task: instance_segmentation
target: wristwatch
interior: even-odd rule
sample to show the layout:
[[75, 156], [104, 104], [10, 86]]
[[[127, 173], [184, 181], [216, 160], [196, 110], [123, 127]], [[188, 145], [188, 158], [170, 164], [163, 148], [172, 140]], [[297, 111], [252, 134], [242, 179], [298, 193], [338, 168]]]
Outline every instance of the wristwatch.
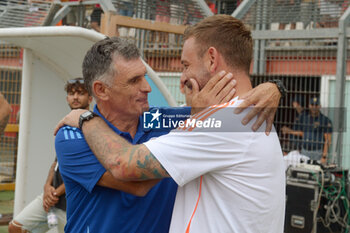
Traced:
[[83, 123], [86, 121], [88, 121], [97, 116], [99, 116], [95, 113], [90, 111], [85, 111], [87, 112], [82, 113], [79, 118], [79, 129], [82, 130]]
[[281, 98], [284, 98], [286, 96], [287, 92], [287, 90], [284, 85], [282, 81], [278, 79], [274, 79], [272, 80], [268, 80], [268, 82], [276, 84], [276, 85], [278, 89], [281, 94]]

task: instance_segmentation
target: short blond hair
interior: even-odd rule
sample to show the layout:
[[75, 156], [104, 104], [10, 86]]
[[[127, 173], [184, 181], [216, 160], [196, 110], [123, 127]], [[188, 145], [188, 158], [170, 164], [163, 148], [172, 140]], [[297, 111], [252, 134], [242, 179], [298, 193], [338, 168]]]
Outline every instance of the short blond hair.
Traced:
[[223, 56], [227, 64], [237, 69], [243, 70], [249, 75], [250, 65], [252, 60], [253, 48], [253, 44], [250, 30], [243, 24], [243, 22], [229, 15], [215, 15], [206, 18], [194, 25], [187, 27], [184, 33], [184, 40], [194, 37], [200, 51], [198, 55], [201, 56], [206, 52], [209, 47], [215, 47]]

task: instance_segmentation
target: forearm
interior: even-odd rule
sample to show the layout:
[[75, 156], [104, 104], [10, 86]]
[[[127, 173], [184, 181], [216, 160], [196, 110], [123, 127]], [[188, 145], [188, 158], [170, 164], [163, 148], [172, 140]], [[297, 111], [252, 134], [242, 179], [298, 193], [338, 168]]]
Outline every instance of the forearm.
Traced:
[[110, 172], [106, 171], [103, 175], [97, 184], [100, 186], [106, 187], [125, 192], [137, 196], [142, 196], [146, 195], [151, 188], [159, 182], [159, 180], [136, 181], [123, 181], [115, 179]]
[[327, 156], [328, 152], [328, 149], [329, 147], [327, 143], [325, 143], [323, 149], [322, 157], [323, 156]]
[[59, 197], [65, 193], [65, 186], [66, 185], [62, 184], [60, 186], [56, 188], [56, 192], [58, 197]]
[[290, 136], [291, 135], [299, 137], [303, 137], [303, 132], [301, 131], [290, 130], [287, 132]]
[[57, 162], [55, 161], [54, 161], [50, 168], [45, 184], [45, 186], [47, 185], [52, 186], [52, 182], [53, 180], [55, 167]]
[[135, 180], [158, 179], [164, 177], [168, 177], [167, 173], [160, 165], [149, 150], [143, 145], [132, 145], [113, 131], [107, 125], [101, 118], [96, 118], [84, 123], [83, 129], [82, 129], [87, 142], [94, 154], [100, 162], [116, 179], [123, 180]]
[[323, 149], [323, 153], [322, 156], [327, 156], [331, 140], [331, 136], [327, 134], [325, 134], [324, 137], [325, 137], [325, 141]]

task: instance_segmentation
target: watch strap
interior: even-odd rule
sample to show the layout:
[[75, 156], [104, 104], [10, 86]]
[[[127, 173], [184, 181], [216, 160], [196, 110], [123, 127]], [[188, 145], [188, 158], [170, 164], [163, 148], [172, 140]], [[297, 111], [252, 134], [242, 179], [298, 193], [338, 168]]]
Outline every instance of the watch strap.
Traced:
[[87, 111], [80, 115], [79, 120], [79, 129], [82, 130], [83, 123], [86, 121], [88, 121], [97, 116], [99, 115], [91, 111]]
[[287, 90], [284, 85], [282, 81], [278, 79], [272, 79], [274, 80], [269, 80], [268, 82], [276, 84], [276, 85], [278, 89], [281, 94], [281, 98], [284, 98], [286, 96], [287, 92]]

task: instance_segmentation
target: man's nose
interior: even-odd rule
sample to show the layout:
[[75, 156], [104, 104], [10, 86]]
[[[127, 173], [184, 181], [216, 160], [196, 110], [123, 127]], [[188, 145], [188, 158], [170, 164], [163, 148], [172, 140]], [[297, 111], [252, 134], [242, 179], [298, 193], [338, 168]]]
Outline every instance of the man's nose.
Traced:
[[185, 93], [184, 90], [184, 84], [187, 79], [185, 75], [183, 74], [185, 73], [182, 73], [180, 79], [180, 91], [183, 95]]
[[141, 86], [142, 84], [141, 90], [144, 92], [150, 93], [152, 91], [151, 87], [145, 77], [144, 77], [142, 81], [142, 82]]

